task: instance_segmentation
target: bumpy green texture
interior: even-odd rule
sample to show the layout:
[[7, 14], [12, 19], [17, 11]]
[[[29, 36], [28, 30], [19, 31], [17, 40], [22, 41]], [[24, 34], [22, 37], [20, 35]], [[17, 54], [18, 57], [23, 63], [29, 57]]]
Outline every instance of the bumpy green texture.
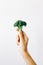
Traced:
[[19, 20], [14, 23], [14, 27], [18, 27], [18, 28], [21, 32], [24, 25], [25, 27], [27, 24], [25, 21]]

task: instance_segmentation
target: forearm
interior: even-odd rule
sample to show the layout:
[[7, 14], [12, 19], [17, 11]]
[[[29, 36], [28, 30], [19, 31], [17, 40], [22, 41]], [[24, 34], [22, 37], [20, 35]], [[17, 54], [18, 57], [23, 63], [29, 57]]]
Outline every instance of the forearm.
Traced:
[[37, 65], [32, 58], [28, 52], [29, 51], [25, 51], [21, 53], [23, 54], [22, 55], [26, 63], [26, 65]]

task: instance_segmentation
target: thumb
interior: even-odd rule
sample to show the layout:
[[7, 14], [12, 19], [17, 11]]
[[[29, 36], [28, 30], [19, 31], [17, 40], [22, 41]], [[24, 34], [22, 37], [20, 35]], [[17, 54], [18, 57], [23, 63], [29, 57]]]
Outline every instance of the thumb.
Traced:
[[21, 40], [22, 40], [23, 43], [24, 41], [24, 36], [23, 31], [19, 31], [19, 35]]

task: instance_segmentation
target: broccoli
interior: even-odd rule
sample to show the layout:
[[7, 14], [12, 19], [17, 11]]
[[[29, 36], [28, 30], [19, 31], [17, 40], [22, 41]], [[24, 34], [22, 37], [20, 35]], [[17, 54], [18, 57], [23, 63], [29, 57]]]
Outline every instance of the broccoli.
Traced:
[[18, 27], [19, 31], [22, 31], [23, 26], [26, 26], [27, 24], [25, 21], [19, 20], [14, 23], [14, 27]]

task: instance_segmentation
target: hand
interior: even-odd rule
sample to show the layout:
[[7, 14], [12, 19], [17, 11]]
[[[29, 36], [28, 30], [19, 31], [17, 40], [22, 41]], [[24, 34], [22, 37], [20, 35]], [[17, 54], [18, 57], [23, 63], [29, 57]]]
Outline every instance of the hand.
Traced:
[[19, 49], [22, 54], [23, 57], [26, 63], [26, 65], [37, 65], [29, 53], [27, 49], [28, 39], [28, 38], [25, 32], [23, 31], [19, 31], [17, 28], [17, 30], [19, 33], [17, 37], [17, 45], [19, 45]]
[[20, 51], [27, 51], [28, 39], [28, 38], [25, 32], [23, 31], [19, 31], [17, 28], [17, 30], [19, 33], [17, 37], [17, 45], [19, 45], [20, 49]]

